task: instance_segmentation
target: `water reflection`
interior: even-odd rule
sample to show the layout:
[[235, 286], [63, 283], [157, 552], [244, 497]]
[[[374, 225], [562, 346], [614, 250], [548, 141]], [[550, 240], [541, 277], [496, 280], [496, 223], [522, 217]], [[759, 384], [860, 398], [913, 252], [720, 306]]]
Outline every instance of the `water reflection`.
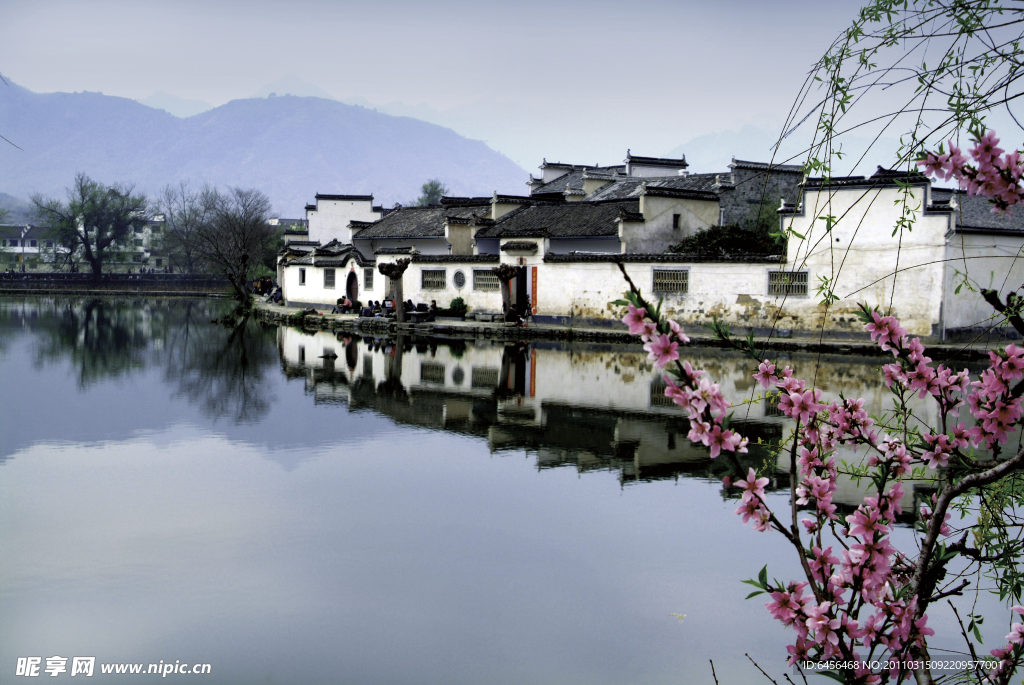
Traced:
[[[746, 652], [778, 673], [787, 635], [756, 602], [744, 602], [741, 582], [767, 562], [780, 577], [796, 577], [795, 559], [777, 539], [741, 527], [713, 470], [717, 464], [686, 440], [687, 424], [663, 396], [663, 384], [638, 347], [500, 343], [432, 338], [375, 339], [339, 333], [211, 324], [227, 311], [223, 302], [176, 300], [89, 301], [0, 299], [0, 458], [9, 454], [0, 483], [0, 662], [11, 664], [19, 654], [91, 654], [110, 662], [146, 662], [173, 657], [215, 664], [215, 682], [562, 683], [708, 683], [710, 657], [723, 683], [764, 682], [742, 655]], [[832, 358], [818, 365], [817, 383], [828, 393], [866, 394], [879, 412], [886, 398], [876, 385], [878, 359]], [[690, 358], [720, 380], [730, 401], [745, 402], [755, 391], [747, 361], [718, 351], [693, 349]], [[736, 415], [747, 433], [777, 441], [788, 426], [769, 403], [741, 407]], [[815, 368], [815, 357], [789, 359], [802, 375]], [[121, 346], [120, 362], [96, 346], [104, 339]], [[785, 488], [787, 465], [783, 458], [774, 485]], [[895, 531], [899, 544], [910, 545], [911, 530]], [[772, 506], [785, 507], [787, 492], [777, 492]], [[749, 462], [759, 464], [770, 454], [752, 451]], [[681, 624], [669, 612], [688, 614]]]
[[[350, 412], [370, 412], [400, 424], [484, 438], [491, 453], [526, 452], [539, 470], [570, 467], [580, 471], [611, 470], [623, 484], [689, 477], [717, 478], [720, 465], [709, 459], [707, 450], [687, 441], [688, 423], [664, 395], [664, 383], [638, 346], [534, 342], [529, 344], [408, 336], [377, 338], [337, 332], [265, 327], [250, 319], [237, 319], [230, 325], [211, 323], [229, 311], [230, 303], [208, 300], [23, 299], [0, 302], [0, 343], [16, 331], [30, 331], [36, 336], [36, 365], [65, 360], [74, 367], [79, 388], [110, 378], [123, 378], [149, 367], [160, 369], [173, 394], [199, 406], [209, 418], [253, 425], [268, 417], [279, 389], [272, 380], [278, 363], [285, 379], [301, 380], [315, 407], [336, 405]], [[760, 401], [748, 359], [720, 350], [690, 349], [688, 359], [720, 383], [726, 398], [738, 406], [734, 418], [751, 440], [776, 445], [789, 427], [772, 396]], [[878, 415], [889, 408], [889, 393], [878, 381], [878, 358], [805, 356], [781, 359], [815, 382], [829, 401], [842, 395], [866, 397], [868, 412]], [[789, 462], [785, 451], [777, 459], [764, 447], [753, 446], [745, 461], [758, 467], [770, 460], [777, 468], [772, 488], [788, 488]], [[861, 486], [842, 480], [836, 503], [854, 506], [864, 497]], [[917, 414], [925, 425], [937, 421], [933, 402], [921, 402]], [[923, 489], [908, 488], [904, 509], [911, 513]], [[331, 431], [316, 430], [311, 440], [332, 440]], [[862, 457], [847, 450], [838, 457], [854, 461]]]
[[214, 419], [226, 418], [238, 422], [256, 422], [266, 415], [273, 401], [265, 382], [277, 359], [274, 329], [263, 328], [254, 318], [237, 318], [231, 326], [211, 322], [231, 312], [231, 304], [220, 300], [156, 299], [64, 299], [29, 298], [0, 302], [0, 340], [26, 330], [36, 335], [35, 363], [38, 367], [59, 362], [71, 362], [80, 391], [101, 381], [119, 378], [154, 367], [162, 369], [165, 381], [175, 394], [202, 406], [205, 414]]

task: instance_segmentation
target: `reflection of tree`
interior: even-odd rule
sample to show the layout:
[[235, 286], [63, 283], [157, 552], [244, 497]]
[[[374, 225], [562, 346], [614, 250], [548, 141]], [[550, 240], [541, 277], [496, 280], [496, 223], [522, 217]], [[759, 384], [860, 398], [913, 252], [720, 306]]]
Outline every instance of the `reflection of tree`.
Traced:
[[54, 318], [43, 322], [38, 330], [43, 339], [37, 351], [37, 364], [69, 357], [77, 373], [79, 386], [84, 387], [103, 378], [120, 376], [145, 367], [145, 358], [152, 329], [153, 318], [147, 308], [128, 301], [114, 301], [94, 299], [81, 303], [67, 303]]
[[267, 369], [273, 366], [278, 358], [273, 331], [264, 329], [251, 319], [225, 316], [230, 325], [219, 325], [210, 321], [224, 313], [226, 302], [211, 300], [98, 299], [49, 301], [43, 299], [0, 308], [0, 331], [29, 329], [39, 340], [36, 356], [37, 365], [69, 360], [77, 375], [80, 388], [109, 378], [126, 377], [150, 367], [163, 367], [165, 379], [192, 403], [200, 403], [208, 414], [216, 419], [227, 415], [240, 422], [257, 421], [267, 412], [270, 404], [266, 383]]
[[192, 402], [201, 403], [206, 413], [214, 418], [229, 416], [236, 422], [256, 422], [266, 414], [270, 406], [270, 392], [266, 389], [267, 372], [277, 361], [276, 339], [273, 330], [264, 328], [256, 321], [248, 317], [239, 318], [233, 326], [211, 325], [205, 317], [196, 322], [190, 311], [166, 344], [166, 376], [169, 381], [177, 384], [179, 391]]

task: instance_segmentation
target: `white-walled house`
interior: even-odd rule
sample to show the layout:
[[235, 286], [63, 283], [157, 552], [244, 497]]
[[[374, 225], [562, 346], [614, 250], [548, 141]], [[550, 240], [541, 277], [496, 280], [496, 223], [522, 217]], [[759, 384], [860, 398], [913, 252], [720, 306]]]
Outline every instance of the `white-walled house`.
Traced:
[[324, 245], [334, 240], [345, 243], [350, 243], [352, 239], [351, 222], [373, 222], [378, 220], [386, 213], [382, 207], [373, 205], [373, 195], [345, 195], [316, 193], [314, 204], [306, 205], [306, 226], [308, 230], [307, 239], [310, 243]]
[[[662, 299], [666, 314], [689, 325], [721, 320], [735, 327], [786, 336], [795, 330], [829, 336], [864, 335], [855, 311], [861, 302], [895, 313], [911, 333], [941, 340], [990, 328], [993, 311], [977, 291], [982, 288], [996, 288], [1002, 297], [1024, 283], [1024, 215], [993, 215], [987, 200], [933, 187], [925, 176], [880, 170], [872, 176], [794, 181], [794, 168], [785, 167], [776, 179], [767, 165], [734, 160], [729, 174], [689, 174], [677, 159], [677, 177], [651, 176], [662, 168], [656, 159], [629, 156], [623, 167], [586, 167], [544, 162], [542, 179], [531, 178], [530, 196], [494, 195], [490, 198], [444, 198], [440, 206], [396, 208], [374, 222], [350, 221], [351, 241], [331, 243], [308, 254], [293, 251], [281, 257], [282, 286], [287, 303], [328, 307], [344, 293], [362, 301], [387, 299], [389, 282], [376, 269], [381, 263], [410, 258], [402, 283], [406, 299], [447, 307], [455, 297], [462, 297], [471, 312], [500, 313], [502, 306], [495, 268], [507, 264], [519, 270], [511, 285], [512, 306], [531, 313], [535, 321], [575, 325], [616, 325], [622, 312], [610, 304], [627, 289], [619, 264], [652, 300]], [[734, 223], [761, 207], [771, 197], [782, 228], [791, 231], [785, 255], [743, 254], [716, 256], [668, 253], [665, 249], [698, 230], [730, 218]], [[838, 298], [827, 307], [824, 303], [826, 290]]]

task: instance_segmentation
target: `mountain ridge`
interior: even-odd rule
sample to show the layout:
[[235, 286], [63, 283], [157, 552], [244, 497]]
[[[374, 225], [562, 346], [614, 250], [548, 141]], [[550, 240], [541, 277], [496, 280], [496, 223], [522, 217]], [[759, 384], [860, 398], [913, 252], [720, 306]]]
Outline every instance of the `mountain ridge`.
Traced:
[[24, 198], [36, 192], [61, 198], [79, 170], [104, 183], [125, 182], [152, 196], [164, 186], [186, 179], [197, 186], [207, 183], [258, 188], [269, 195], [277, 212], [290, 217], [302, 216], [303, 208], [318, 192], [372, 194], [385, 205], [418, 196], [421, 183], [430, 178], [441, 178], [455, 195], [489, 195], [494, 191], [520, 194], [527, 172], [482, 142], [468, 139], [447, 128], [408, 117], [398, 117], [324, 98], [289, 96], [235, 100], [184, 119], [129, 99], [89, 92], [39, 94], [12, 83], [9, 87], [0, 86], [0, 133], [22, 149], [5, 144], [0, 149], [0, 191]]

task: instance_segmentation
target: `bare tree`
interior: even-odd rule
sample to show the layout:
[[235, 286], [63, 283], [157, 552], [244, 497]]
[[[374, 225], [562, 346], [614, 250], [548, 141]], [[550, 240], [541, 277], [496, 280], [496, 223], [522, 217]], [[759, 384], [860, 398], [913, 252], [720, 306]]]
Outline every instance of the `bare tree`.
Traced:
[[271, 215], [271, 202], [261, 191], [253, 189], [230, 188], [226, 194], [213, 189], [204, 194], [208, 207], [209, 217], [207, 221], [199, 225], [195, 235], [196, 256], [211, 269], [224, 275], [232, 285], [237, 298], [247, 304], [250, 298], [247, 283], [253, 270], [257, 268], [269, 252], [273, 250], [276, 234], [268, 222]]
[[146, 196], [133, 194], [133, 187], [116, 184], [108, 186], [92, 180], [83, 172], [76, 176], [74, 184], [67, 192], [67, 203], [37, 195], [32, 196], [36, 219], [49, 227], [49, 234], [63, 247], [73, 253], [80, 253], [91, 266], [94, 277], [99, 278], [107, 250], [124, 240], [129, 234], [143, 227], [148, 221]]
[[165, 215], [165, 226], [162, 239], [162, 250], [187, 273], [195, 273], [199, 265], [198, 236], [203, 227], [211, 221], [211, 216], [216, 204], [215, 200], [216, 192], [213, 188], [207, 185], [197, 191], [189, 188], [189, 182], [185, 180], [176, 185], [166, 185], [157, 201], [157, 210]]

